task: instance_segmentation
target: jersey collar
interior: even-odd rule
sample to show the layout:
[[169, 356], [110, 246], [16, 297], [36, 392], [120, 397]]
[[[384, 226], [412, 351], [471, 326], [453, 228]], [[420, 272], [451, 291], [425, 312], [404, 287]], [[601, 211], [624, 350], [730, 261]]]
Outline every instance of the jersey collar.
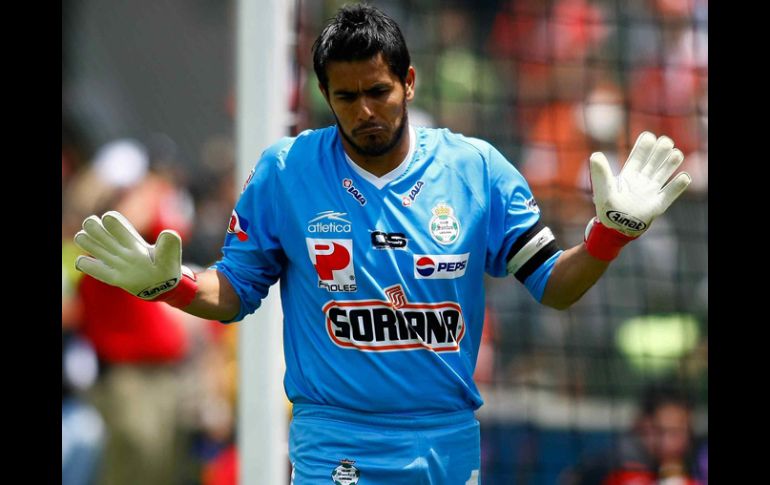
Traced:
[[410, 123], [408, 132], [410, 138], [409, 149], [404, 159], [399, 165], [389, 172], [380, 177], [378, 177], [362, 168], [358, 165], [343, 151], [347, 163], [355, 172], [368, 182], [380, 189], [392, 181], [396, 179], [406, 171], [413, 156], [415, 151], [416, 139], [416, 133], [414, 128]]

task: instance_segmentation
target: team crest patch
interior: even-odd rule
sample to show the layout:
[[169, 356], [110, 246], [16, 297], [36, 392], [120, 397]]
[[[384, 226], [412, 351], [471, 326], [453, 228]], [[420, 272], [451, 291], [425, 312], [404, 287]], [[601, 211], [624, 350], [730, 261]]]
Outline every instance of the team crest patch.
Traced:
[[460, 223], [454, 215], [454, 210], [448, 205], [444, 203], [440, 203], [432, 209], [433, 216], [430, 221], [429, 227], [431, 236], [439, 243], [445, 245], [450, 244], [457, 240], [460, 232]]
[[331, 475], [334, 485], [353, 485], [357, 484], [360, 478], [360, 471], [352, 464], [356, 463], [352, 460], [344, 459], [339, 461], [341, 464], [335, 468]]

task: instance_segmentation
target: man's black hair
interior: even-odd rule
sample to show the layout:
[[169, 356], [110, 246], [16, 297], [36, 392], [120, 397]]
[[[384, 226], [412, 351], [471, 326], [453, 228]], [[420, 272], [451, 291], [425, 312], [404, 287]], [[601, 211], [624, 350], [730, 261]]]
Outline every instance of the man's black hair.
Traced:
[[314, 69], [319, 81], [325, 90], [328, 90], [328, 77], [325, 69], [330, 61], [357, 61], [370, 59], [381, 52], [392, 73], [394, 73], [404, 84], [410, 63], [410, 56], [400, 29], [394, 20], [373, 6], [361, 4], [343, 6], [326, 26], [314, 43], [312, 48]]

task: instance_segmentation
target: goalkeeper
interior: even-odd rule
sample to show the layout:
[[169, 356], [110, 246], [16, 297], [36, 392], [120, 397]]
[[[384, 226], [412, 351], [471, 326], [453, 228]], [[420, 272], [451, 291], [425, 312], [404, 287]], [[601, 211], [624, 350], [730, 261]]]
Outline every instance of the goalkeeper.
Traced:
[[279, 140], [263, 152], [232, 212], [220, 260], [197, 276], [182, 264], [181, 239], [172, 231], [163, 231], [153, 245], [146, 243], [119, 212], [88, 217], [74, 241], [90, 255], [77, 258], [77, 269], [146, 300], [163, 301], [203, 318], [234, 322], [255, 311], [273, 283], [280, 280], [284, 318], [285, 390], [295, 407], [289, 435], [289, 453], [295, 485], [336, 482], [392, 485], [417, 483], [472, 484], [479, 482], [480, 458], [479, 425], [473, 413], [484, 403], [472, 378], [479, 347], [484, 314], [483, 275], [515, 277], [539, 303], [566, 310], [594, 284], [625, 245], [644, 233], [690, 184], [689, 174], [676, 172], [684, 157], [669, 137], [641, 133], [620, 172], [613, 174], [602, 152], [589, 157], [596, 217], [588, 222], [583, 243], [566, 250], [560, 249], [552, 232], [540, 221], [540, 211], [525, 179], [490, 143], [443, 130], [410, 125], [406, 105], [414, 99], [416, 78], [402, 34], [394, 21], [371, 5], [344, 6], [326, 26], [313, 46], [313, 61], [320, 88], [337, 124]]

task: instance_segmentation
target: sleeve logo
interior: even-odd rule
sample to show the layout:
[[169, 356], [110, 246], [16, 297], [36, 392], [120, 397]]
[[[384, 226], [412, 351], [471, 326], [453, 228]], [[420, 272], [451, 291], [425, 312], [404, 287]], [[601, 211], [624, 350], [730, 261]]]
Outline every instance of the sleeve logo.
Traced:
[[231, 234], [235, 234], [239, 241], [244, 241], [248, 240], [248, 236], [246, 232], [248, 230], [249, 224], [248, 220], [242, 217], [234, 209], [228, 224], [227, 233]]

